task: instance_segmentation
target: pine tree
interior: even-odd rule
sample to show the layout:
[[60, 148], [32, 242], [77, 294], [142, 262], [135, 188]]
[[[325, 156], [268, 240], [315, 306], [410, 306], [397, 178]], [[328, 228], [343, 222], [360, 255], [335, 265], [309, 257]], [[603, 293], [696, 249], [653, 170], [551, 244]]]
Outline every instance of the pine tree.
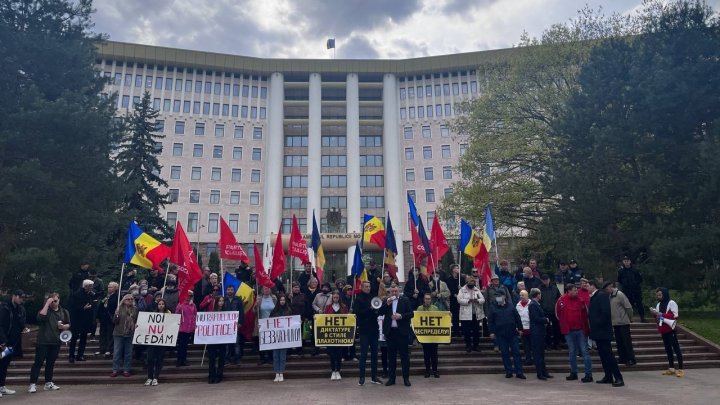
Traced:
[[135, 105], [133, 113], [125, 119], [123, 135], [120, 141], [120, 151], [117, 156], [116, 165], [116, 171], [124, 186], [123, 211], [136, 220], [143, 230], [156, 233], [163, 238], [168, 239], [172, 236], [171, 228], [160, 214], [160, 209], [169, 203], [169, 196], [167, 192], [162, 192], [160, 188], [167, 188], [168, 183], [160, 177], [161, 166], [157, 160], [162, 148], [157, 145], [165, 136], [156, 132], [156, 119], [160, 113], [152, 108], [150, 93], [146, 91], [139, 103]]

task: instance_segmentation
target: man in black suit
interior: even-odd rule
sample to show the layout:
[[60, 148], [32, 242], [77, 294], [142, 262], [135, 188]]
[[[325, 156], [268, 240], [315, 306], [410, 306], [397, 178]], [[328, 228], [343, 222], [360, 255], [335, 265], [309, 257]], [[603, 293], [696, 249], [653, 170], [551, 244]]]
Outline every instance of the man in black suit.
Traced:
[[588, 313], [590, 332], [589, 337], [595, 341], [605, 375], [602, 380], [596, 382], [600, 384], [612, 384], [613, 387], [620, 387], [624, 386], [624, 382], [614, 355], [612, 351], [611, 342], [614, 333], [612, 325], [612, 320], [610, 300], [608, 295], [598, 289], [598, 283], [594, 280], [590, 280], [588, 290], [590, 297], [589, 309]]
[[537, 378], [544, 381], [554, 377], [547, 372], [545, 362], [545, 347], [546, 327], [550, 322], [539, 302], [541, 298], [541, 291], [537, 288], [531, 288], [530, 295], [531, 300], [529, 306], [530, 331], [531, 345], [536, 368]]
[[400, 353], [403, 377], [405, 386], [411, 386], [409, 378], [409, 354], [408, 350], [409, 338], [411, 331], [410, 321], [414, 314], [410, 301], [405, 297], [401, 297], [397, 286], [390, 287], [390, 296], [387, 300], [381, 311], [385, 316], [383, 322], [383, 333], [386, 339], [388, 352], [389, 370], [386, 386], [390, 386], [395, 384], [397, 361], [397, 353]]

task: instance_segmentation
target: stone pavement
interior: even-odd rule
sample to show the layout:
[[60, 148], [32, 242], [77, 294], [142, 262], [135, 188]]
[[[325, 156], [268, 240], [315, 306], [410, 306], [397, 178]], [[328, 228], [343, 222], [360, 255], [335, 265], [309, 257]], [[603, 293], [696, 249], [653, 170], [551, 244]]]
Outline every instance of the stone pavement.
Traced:
[[[336, 382], [323, 379], [291, 379], [279, 384], [271, 381], [229, 382], [213, 385], [198, 383], [182, 383], [162, 384], [156, 387], [121, 385], [65, 385], [57, 392], [43, 392], [41, 384], [37, 394], [26, 393], [27, 386], [11, 386], [19, 392], [0, 399], [2, 403], [44, 404], [57, 405], [87, 403], [124, 404], [235, 404], [337, 404], [410, 403], [414, 405], [425, 403], [461, 404], [489, 403], [512, 404], [567, 404], [571, 403], [596, 404], [620, 401], [627, 405], [654, 404], [691, 405], [696, 404], [708, 405], [719, 402], [720, 392], [717, 383], [720, 379], [720, 369], [688, 369], [684, 378], [661, 376], [659, 371], [641, 371], [624, 373], [626, 387], [618, 388], [594, 383], [566, 382], [563, 374], [556, 374], [553, 380], [543, 382], [530, 375], [528, 380], [505, 379], [503, 375], [457, 375], [426, 379], [415, 375], [412, 379], [412, 387], [403, 387], [401, 378], [398, 385], [387, 387], [368, 384], [360, 388], [355, 379], [348, 378]], [[602, 377], [596, 370], [595, 377]]]

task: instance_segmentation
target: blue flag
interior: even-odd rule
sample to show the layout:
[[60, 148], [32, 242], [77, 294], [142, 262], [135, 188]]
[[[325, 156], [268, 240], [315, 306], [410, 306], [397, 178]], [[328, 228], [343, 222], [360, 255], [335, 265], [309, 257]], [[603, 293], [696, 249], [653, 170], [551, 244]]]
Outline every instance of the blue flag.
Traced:
[[460, 235], [459, 246], [459, 250], [464, 253], [465, 248], [470, 241], [472, 236], [472, 228], [470, 224], [463, 219], [461, 219]]
[[425, 250], [426, 253], [427, 251], [428, 256], [432, 256], [433, 254], [431, 249], [430, 246], [429, 240], [426, 233], [421, 219], [418, 219], [418, 233], [421, 241]]
[[417, 210], [411, 196], [408, 193], [407, 197], [409, 208], [410, 214], [413, 222], [412, 226], [418, 226], [419, 222], [419, 218], [418, 215]]
[[494, 241], [495, 239], [494, 222], [491, 213], [490, 205], [488, 205], [486, 209], [485, 224], [485, 231], [491, 241]]
[[364, 270], [364, 263], [362, 259], [362, 252], [360, 246], [358, 242], [356, 242], [356, 247], [354, 256], [353, 260], [352, 271], [351, 271], [354, 276], [359, 277], [361, 276]]
[[[224, 273], [223, 282], [223, 288], [226, 289], [228, 285], [229, 286], [233, 286], [235, 291], [237, 292], [239, 290], [241, 282], [235, 277], [231, 274], [227, 272]], [[223, 291], [222, 293], [223, 297], [225, 295], [225, 291]]]

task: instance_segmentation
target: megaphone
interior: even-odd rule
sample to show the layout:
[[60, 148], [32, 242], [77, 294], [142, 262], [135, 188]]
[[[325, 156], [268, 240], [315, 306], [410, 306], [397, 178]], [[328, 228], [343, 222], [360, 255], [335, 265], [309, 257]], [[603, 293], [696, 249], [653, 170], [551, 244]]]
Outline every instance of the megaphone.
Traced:
[[67, 330], [60, 332], [59, 338], [61, 342], [66, 343], [70, 341], [72, 337], [72, 332], [68, 330]]
[[673, 320], [665, 318], [661, 318], [663, 319], [659, 322], [659, 326], [661, 326], [664, 324], [668, 325], [670, 328], [674, 330], [676, 326], [677, 321], [673, 319]]
[[382, 300], [378, 297], [373, 297], [371, 301], [371, 307], [376, 310], [380, 308], [382, 305]]

